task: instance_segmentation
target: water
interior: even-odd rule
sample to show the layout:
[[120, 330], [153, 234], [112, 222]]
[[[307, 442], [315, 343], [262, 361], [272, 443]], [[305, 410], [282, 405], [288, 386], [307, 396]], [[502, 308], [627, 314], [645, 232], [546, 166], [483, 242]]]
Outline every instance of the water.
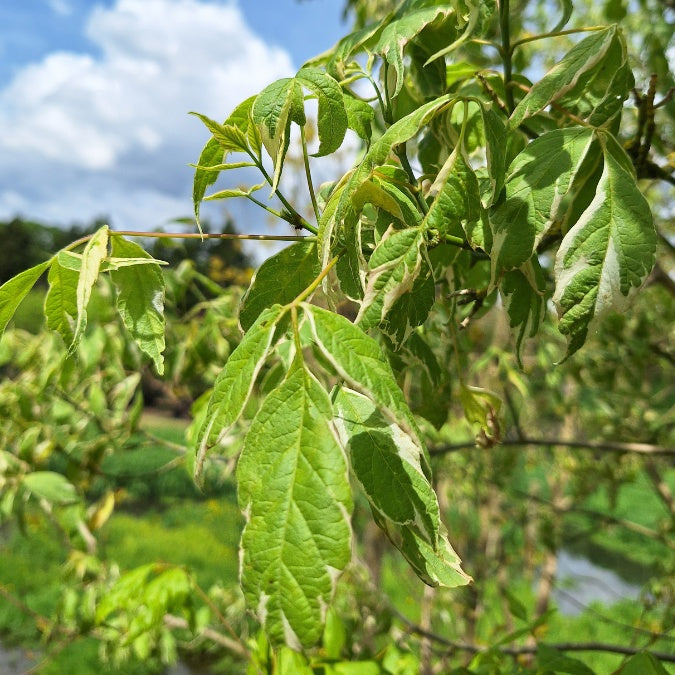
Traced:
[[553, 599], [561, 614], [567, 616], [576, 616], [582, 613], [586, 606], [594, 602], [598, 602], [609, 605], [624, 599], [634, 599], [638, 598], [642, 589], [640, 585], [628, 583], [612, 571], [598, 566], [586, 558], [569, 553], [563, 549], [558, 553], [556, 579], [553, 595]]

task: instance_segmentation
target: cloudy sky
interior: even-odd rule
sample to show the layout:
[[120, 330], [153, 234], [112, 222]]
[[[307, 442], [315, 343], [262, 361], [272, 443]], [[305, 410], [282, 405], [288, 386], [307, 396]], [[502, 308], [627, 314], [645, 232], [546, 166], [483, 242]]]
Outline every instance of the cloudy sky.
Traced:
[[[222, 120], [235, 105], [275, 79], [292, 74], [307, 59], [329, 48], [347, 30], [341, 19], [343, 0], [3, 0], [0, 4], [0, 221], [17, 215], [53, 224], [87, 223], [97, 216], [107, 217], [115, 229], [153, 229], [191, 213], [191, 168], [208, 136], [199, 119], [187, 114], [192, 109]], [[243, 231], [261, 230], [248, 216], [239, 226]]]

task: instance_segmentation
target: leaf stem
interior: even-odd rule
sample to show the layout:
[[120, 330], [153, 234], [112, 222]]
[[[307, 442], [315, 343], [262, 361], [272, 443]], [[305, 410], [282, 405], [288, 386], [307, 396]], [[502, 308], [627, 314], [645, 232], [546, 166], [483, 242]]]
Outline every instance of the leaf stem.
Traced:
[[329, 261], [326, 266], [312, 283], [293, 300], [292, 305], [295, 306], [302, 302], [314, 292], [338, 261], [341, 254], [338, 254]]
[[[291, 223], [294, 227], [303, 228], [309, 231], [314, 235], [318, 235], [318, 228], [311, 224], [299, 214], [283, 195], [277, 187], [274, 192], [290, 215], [291, 219], [283, 218]], [[267, 172], [264, 167], [261, 160], [259, 160], [253, 155], [251, 155], [252, 159], [256, 162], [256, 165], [269, 185], [273, 185], [273, 180]]]
[[499, 6], [500, 20], [500, 28], [502, 43], [501, 55], [503, 60], [505, 96], [506, 96], [506, 103], [510, 113], [514, 111], [515, 105], [513, 91], [511, 87], [512, 77], [512, 60], [513, 48], [510, 41], [510, 0], [500, 0]]
[[313, 209], [317, 223], [319, 222], [320, 216], [312, 180], [307, 147], [305, 131], [305, 127], [300, 125], [302, 147], [303, 155], [303, 159], [306, 177], [311, 200]]
[[[395, 147], [395, 152], [399, 159], [403, 168], [408, 176], [410, 183], [414, 186], [418, 186], [418, 181], [408, 159], [406, 149], [406, 143], [404, 142]], [[423, 214], [427, 214], [429, 210], [428, 204], [418, 188], [414, 191], [417, 202]]]
[[245, 197], [255, 204], [259, 206], [265, 210], [272, 215], [293, 224], [292, 216], [286, 216], [285, 214], [270, 207], [251, 195], [252, 194], [247, 194]]
[[510, 45], [511, 53], [518, 47], [530, 42], [542, 39], [567, 35], [585, 32], [591, 32], [606, 29], [606, 26], [594, 26], [590, 27], [586, 27], [549, 32], [523, 38]]

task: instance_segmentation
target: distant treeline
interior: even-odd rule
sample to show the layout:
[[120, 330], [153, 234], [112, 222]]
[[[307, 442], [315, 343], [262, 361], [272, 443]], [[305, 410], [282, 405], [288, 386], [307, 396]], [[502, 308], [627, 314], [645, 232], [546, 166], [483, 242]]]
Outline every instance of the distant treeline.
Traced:
[[[26, 269], [46, 260], [55, 252], [76, 240], [96, 231], [105, 221], [97, 219], [88, 225], [72, 225], [68, 227], [51, 226], [19, 218], [6, 222], [0, 222], [0, 284]], [[254, 265], [249, 255], [244, 252], [239, 241], [210, 239], [204, 240], [155, 239], [142, 242], [147, 251], [156, 258], [163, 260], [174, 266], [186, 259], [191, 259], [198, 271], [224, 286], [247, 283]], [[201, 224], [205, 232], [237, 233], [232, 221], [226, 221], [221, 228], [213, 228], [207, 223]]]

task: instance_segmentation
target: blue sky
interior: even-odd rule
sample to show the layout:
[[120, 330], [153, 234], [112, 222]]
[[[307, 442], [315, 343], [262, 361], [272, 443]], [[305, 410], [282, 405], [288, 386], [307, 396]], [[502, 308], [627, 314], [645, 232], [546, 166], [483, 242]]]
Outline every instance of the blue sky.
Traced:
[[[192, 109], [222, 120], [236, 104], [275, 79], [292, 74], [308, 58], [327, 49], [348, 30], [341, 20], [343, 0], [3, 0], [0, 4], [0, 221], [17, 215], [55, 224], [86, 223], [97, 216], [106, 216], [117, 229], [153, 229], [173, 218], [189, 215], [192, 171], [187, 165], [195, 161], [208, 135], [197, 119], [186, 114]], [[243, 231], [260, 230], [258, 223], [247, 218], [240, 226]]]

